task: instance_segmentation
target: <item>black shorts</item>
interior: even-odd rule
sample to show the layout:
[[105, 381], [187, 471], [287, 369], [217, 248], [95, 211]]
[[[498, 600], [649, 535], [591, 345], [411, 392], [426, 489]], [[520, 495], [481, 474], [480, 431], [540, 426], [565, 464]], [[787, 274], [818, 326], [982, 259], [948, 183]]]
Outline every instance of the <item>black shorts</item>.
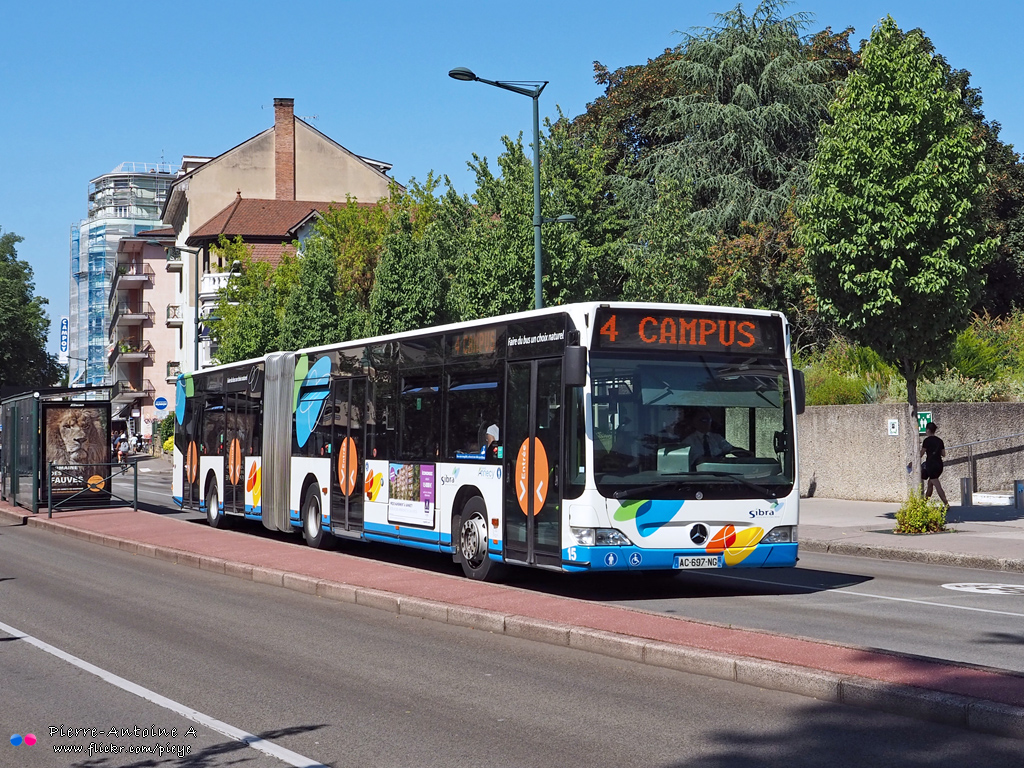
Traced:
[[926, 461], [922, 466], [922, 480], [937, 479], [940, 477], [943, 471], [943, 464], [940, 462], [932, 464]]

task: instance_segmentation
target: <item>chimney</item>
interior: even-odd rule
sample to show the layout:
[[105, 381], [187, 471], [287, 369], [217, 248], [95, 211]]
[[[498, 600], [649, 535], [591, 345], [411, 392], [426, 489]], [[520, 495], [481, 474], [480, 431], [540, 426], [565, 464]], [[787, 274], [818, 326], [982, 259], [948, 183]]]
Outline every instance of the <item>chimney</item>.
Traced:
[[275, 120], [275, 199], [280, 200], [295, 200], [295, 154], [294, 99], [288, 98], [274, 98]]

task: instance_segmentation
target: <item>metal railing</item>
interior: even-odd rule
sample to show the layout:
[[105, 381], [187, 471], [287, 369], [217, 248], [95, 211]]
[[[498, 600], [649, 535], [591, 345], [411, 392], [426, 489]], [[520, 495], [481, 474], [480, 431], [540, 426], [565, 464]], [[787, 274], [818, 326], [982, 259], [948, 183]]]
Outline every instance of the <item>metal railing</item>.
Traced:
[[[1009, 440], [1015, 438], [1024, 438], [1024, 432], [1018, 433], [948, 446], [945, 447], [947, 458], [952, 450], [967, 448], [967, 454], [966, 459], [970, 471], [971, 489], [972, 492], [978, 492], [978, 479], [977, 462], [979, 457], [975, 451], [975, 446], [1003, 440]], [[1024, 451], [1024, 443], [1008, 449], [1003, 452], [1016, 451]], [[950, 463], [948, 457], [946, 462]], [[952, 463], [959, 463], [958, 461]]]

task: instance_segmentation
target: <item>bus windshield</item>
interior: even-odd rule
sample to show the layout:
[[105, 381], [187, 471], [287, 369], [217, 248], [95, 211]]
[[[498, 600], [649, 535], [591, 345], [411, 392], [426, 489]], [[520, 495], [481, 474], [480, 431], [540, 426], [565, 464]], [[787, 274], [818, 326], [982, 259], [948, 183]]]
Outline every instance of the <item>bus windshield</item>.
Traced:
[[675, 498], [686, 499], [775, 498], [791, 493], [795, 479], [795, 457], [787, 361], [780, 357], [740, 357], [734, 354], [654, 357], [596, 353], [591, 355], [594, 468], [597, 486], [602, 495], [612, 498]]

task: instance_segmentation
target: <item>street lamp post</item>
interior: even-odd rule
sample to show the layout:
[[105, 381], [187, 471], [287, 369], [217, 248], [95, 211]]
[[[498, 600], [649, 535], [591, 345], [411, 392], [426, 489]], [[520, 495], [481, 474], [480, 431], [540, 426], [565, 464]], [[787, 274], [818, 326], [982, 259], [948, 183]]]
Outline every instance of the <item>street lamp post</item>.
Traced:
[[194, 323], [194, 360], [193, 371], [199, 370], [199, 327], [201, 323], [200, 316], [199, 296], [200, 292], [200, 256], [202, 249], [193, 249], [176, 246], [167, 246], [164, 242], [148, 239], [147, 244], [164, 248], [168, 255], [183, 252], [192, 254], [195, 258], [194, 291], [194, 308], [195, 312]]
[[543, 221], [541, 214], [540, 187], [539, 126], [539, 96], [549, 81], [493, 81], [478, 77], [466, 67], [458, 67], [449, 70], [449, 76], [459, 81], [476, 81], [524, 95], [532, 98], [533, 102], [534, 190], [534, 216], [533, 220], [534, 232], [534, 279], [535, 309], [543, 308], [542, 281], [542, 253], [541, 228]]

